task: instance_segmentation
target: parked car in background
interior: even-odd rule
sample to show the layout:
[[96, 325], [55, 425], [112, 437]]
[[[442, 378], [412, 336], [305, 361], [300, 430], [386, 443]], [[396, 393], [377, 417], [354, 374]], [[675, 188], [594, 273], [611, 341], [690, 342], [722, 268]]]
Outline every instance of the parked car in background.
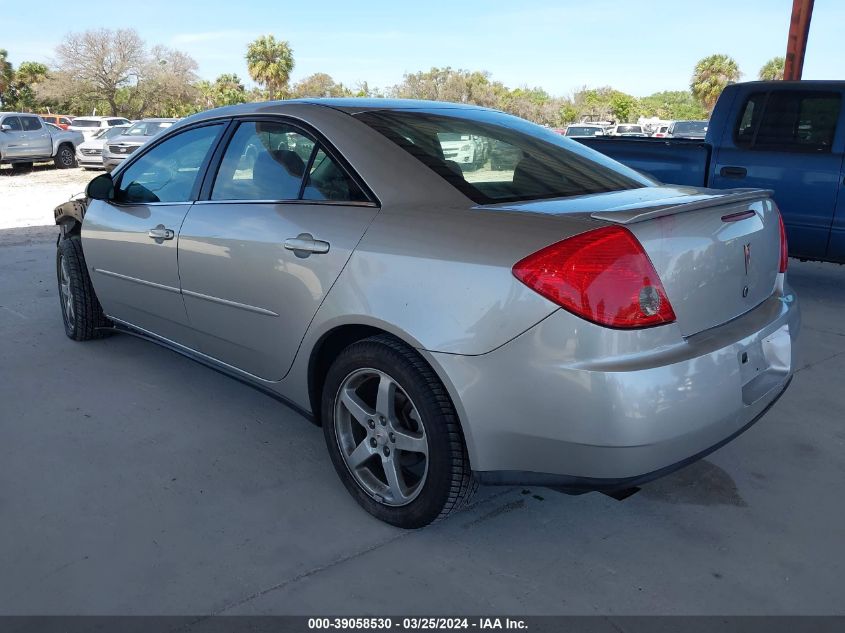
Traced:
[[668, 123], [667, 125], [659, 125], [651, 136], [654, 138], [666, 138], [669, 127]]
[[121, 125], [126, 125], [131, 123], [128, 119], [120, 117], [85, 116], [75, 117], [69, 127], [70, 130], [81, 132], [86, 139], [93, 138], [100, 130]]
[[603, 136], [605, 132], [603, 127], [596, 125], [573, 124], [566, 127], [563, 134], [568, 137], [584, 137]]
[[458, 134], [446, 132], [437, 135], [444, 156], [446, 160], [456, 164], [463, 168], [475, 169], [481, 166], [487, 159], [487, 144], [482, 140], [471, 134]]
[[148, 118], [136, 122], [124, 130], [121, 135], [109, 139], [102, 149], [102, 165], [108, 172], [120, 164], [137, 149], [149, 140], [168, 128], [178, 121], [178, 118]]
[[[91, 180], [85, 200], [72, 200], [54, 210], [61, 232], [55, 260], [63, 330], [74, 341], [100, 337], [110, 330], [136, 333], [274, 394], [322, 425], [327, 451], [342, 483], [360, 505], [380, 519], [405, 528], [421, 527], [464, 506], [478, 483], [553, 485], [566, 492], [626, 489], [684, 466], [727, 443], [758, 420], [786, 389], [796, 368], [800, 308], [786, 276], [787, 258], [778, 209], [764, 189], [725, 192], [663, 185], [547, 129], [501, 112], [459, 104], [381, 99], [334, 99], [245, 104], [196, 114], [152, 139], [115, 171]], [[443, 151], [443, 143], [468, 144], [473, 135], [493, 146], [498, 141], [522, 152], [512, 172], [463, 173]], [[299, 134], [313, 145], [307, 160], [275, 143], [283, 134]], [[241, 167], [250, 146], [260, 149], [250, 170]]]
[[705, 139], [709, 121], [675, 121], [670, 124], [665, 137], [674, 138]]
[[703, 141], [677, 138], [653, 140], [601, 138], [578, 141], [627, 165], [668, 183], [725, 189], [752, 187], [772, 190], [784, 218], [791, 256], [802, 258], [845, 263], [845, 188], [843, 168], [845, 153], [845, 81], [774, 81], [740, 83], [727, 86], [717, 101]]
[[83, 142], [77, 146], [76, 156], [77, 162], [80, 166], [86, 169], [104, 169], [102, 154], [104, 144], [109, 140], [121, 135], [124, 131], [128, 129], [130, 125], [120, 125], [100, 130], [98, 134], [92, 138]]
[[490, 169], [496, 171], [513, 171], [523, 156], [523, 151], [518, 147], [501, 140], [494, 139], [491, 141], [490, 158]]
[[62, 129], [66, 131], [72, 123], [73, 117], [66, 115], [42, 114], [38, 116], [44, 121], [56, 125]]
[[59, 126], [45, 121], [44, 124], [51, 133], [54, 138], [59, 138], [63, 140], [69, 140], [74, 146], [75, 149], [84, 142], [84, 137], [81, 133], [63, 129]]
[[637, 124], [619, 124], [611, 126], [605, 130], [605, 136], [640, 137], [648, 137], [641, 125]]
[[0, 163], [10, 163], [14, 170], [30, 169], [35, 162], [44, 162], [52, 160], [58, 168], [67, 168], [76, 166], [75, 147], [80, 140], [80, 135], [59, 128], [43, 121], [38, 115], [25, 113], [0, 112]]

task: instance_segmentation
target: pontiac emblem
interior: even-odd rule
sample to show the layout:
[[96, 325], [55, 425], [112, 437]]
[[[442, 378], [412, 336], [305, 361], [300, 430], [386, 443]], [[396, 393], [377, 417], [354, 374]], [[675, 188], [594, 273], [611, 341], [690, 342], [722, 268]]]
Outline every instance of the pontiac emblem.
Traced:
[[743, 248], [744, 252], [745, 274], [748, 275], [749, 268], [751, 261], [751, 247], [750, 243], [745, 244]]

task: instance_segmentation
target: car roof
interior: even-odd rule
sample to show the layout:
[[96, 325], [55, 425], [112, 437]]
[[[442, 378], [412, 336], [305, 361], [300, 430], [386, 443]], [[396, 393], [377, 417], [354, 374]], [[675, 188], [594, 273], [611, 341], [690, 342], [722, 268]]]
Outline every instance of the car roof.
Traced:
[[283, 114], [289, 107], [301, 106], [327, 107], [350, 114], [380, 110], [401, 110], [427, 112], [441, 111], [445, 109], [470, 111], [493, 110], [475, 105], [422, 100], [369, 98], [305, 98], [279, 101], [254, 102], [217, 108], [201, 112], [180, 120], [188, 123], [225, 116], [236, 116], [248, 114]]
[[135, 122], [177, 122], [181, 119], [177, 118], [145, 118]]

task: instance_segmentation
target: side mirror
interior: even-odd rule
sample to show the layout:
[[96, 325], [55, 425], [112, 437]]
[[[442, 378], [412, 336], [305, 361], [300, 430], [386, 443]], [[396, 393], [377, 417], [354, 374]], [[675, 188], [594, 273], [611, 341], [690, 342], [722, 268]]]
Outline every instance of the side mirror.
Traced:
[[91, 199], [108, 201], [114, 199], [114, 183], [110, 174], [106, 173], [98, 176], [90, 181], [86, 189], [86, 196]]
[[7, 124], [3, 124], [1, 125], [0, 126], [0, 131], [7, 132], [5, 131], [10, 131], [12, 130], [12, 126]]

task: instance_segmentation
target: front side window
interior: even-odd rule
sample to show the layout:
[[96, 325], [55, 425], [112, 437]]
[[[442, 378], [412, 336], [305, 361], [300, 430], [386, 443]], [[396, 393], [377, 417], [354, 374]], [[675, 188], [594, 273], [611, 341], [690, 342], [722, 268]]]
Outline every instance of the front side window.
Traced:
[[216, 139], [223, 128], [223, 124], [214, 124], [188, 130], [175, 135], [152, 148], [121, 172], [115, 193], [116, 202], [128, 203], [183, 202], [191, 200], [203, 165]]
[[10, 127], [10, 131], [22, 131], [21, 123], [19, 118], [15, 116], [9, 116], [2, 120], [2, 125], [6, 125]]
[[468, 116], [395, 110], [363, 112], [356, 117], [418, 159], [475, 202], [491, 203], [573, 196], [636, 188], [654, 184], [650, 180], [600, 154], [549, 130], [505, 114], [486, 111], [476, 111]]
[[22, 126], [24, 131], [36, 131], [42, 129], [42, 125], [40, 120], [36, 117], [26, 116], [28, 117], [21, 117]]
[[841, 110], [841, 95], [837, 93], [816, 92], [774, 91], [769, 93], [757, 93], [749, 96], [735, 130], [735, 140], [738, 145], [749, 149], [795, 151], [830, 152]]

